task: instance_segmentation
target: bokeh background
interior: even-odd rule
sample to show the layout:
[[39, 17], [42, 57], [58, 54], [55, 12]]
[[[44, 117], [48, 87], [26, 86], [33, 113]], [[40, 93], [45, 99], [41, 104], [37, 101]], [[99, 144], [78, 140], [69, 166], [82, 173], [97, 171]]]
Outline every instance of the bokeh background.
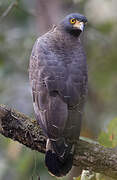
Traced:
[[[28, 65], [32, 47], [37, 37], [43, 34], [48, 30], [62, 18], [66, 15], [72, 12], [78, 12], [87, 16], [89, 22], [84, 35], [83, 40], [87, 56], [89, 80], [89, 92], [86, 105], [84, 118], [88, 121], [90, 126], [98, 128], [93, 130], [97, 133], [99, 142], [106, 146], [113, 147], [117, 146], [117, 70], [117, 0], [32, 0], [0, 0], [0, 104], [5, 104], [18, 110], [34, 118], [34, 114], [32, 104], [31, 91], [28, 78]], [[31, 150], [18, 143], [4, 137], [0, 135], [0, 180], [37, 180], [39, 175], [42, 180], [52, 180], [56, 179], [48, 174], [47, 170], [44, 165], [44, 156], [40, 153]]]

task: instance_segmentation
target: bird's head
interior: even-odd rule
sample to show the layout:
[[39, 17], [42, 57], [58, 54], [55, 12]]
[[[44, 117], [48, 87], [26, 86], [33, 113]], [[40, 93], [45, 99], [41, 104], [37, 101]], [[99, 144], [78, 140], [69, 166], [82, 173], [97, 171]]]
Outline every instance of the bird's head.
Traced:
[[68, 15], [60, 22], [60, 26], [62, 26], [66, 31], [75, 36], [79, 36], [82, 31], [83, 33], [84, 29], [84, 28], [87, 22], [87, 18], [85, 16], [78, 13], [73, 13]]

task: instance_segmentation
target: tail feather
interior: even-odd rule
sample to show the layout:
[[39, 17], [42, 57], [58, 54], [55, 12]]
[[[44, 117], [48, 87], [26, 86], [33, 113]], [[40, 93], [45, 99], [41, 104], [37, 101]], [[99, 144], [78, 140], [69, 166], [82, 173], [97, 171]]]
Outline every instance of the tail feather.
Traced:
[[[72, 167], [73, 161], [73, 152], [71, 151], [72, 147], [72, 145], [71, 144], [67, 144], [67, 146], [65, 148], [67, 149], [61, 148], [61, 152], [62, 151], [61, 153], [59, 148], [57, 152], [57, 149], [54, 150], [54, 148], [53, 143], [55, 146], [56, 147], [60, 147], [57, 144], [57, 142], [51, 142], [48, 144], [51, 144], [50, 148], [47, 147], [47, 150], [45, 158], [45, 163], [48, 168], [49, 172], [54, 175], [58, 177], [60, 177], [64, 176], [69, 172]], [[59, 142], [61, 145], [62, 147], [62, 142], [61, 140], [61, 144], [59, 140]], [[66, 144], [63, 144], [63, 148], [66, 145]], [[62, 155], [63, 150], [64, 149], [64, 153]], [[59, 150], [59, 154], [57, 153]], [[62, 154], [61, 156], [59, 155]]]

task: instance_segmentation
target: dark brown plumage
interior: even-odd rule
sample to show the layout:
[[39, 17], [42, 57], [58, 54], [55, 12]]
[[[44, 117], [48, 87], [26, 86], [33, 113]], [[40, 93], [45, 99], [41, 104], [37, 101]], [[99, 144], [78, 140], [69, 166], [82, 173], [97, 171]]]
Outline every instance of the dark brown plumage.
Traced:
[[83, 30], [84, 26], [87, 21], [86, 17], [80, 14], [70, 14], [49, 32], [38, 38], [33, 48], [30, 60], [29, 77], [31, 82], [33, 98], [33, 102], [36, 118], [48, 139], [47, 144], [45, 162], [47, 166], [49, 171], [56, 176], [60, 177], [67, 174], [71, 168], [73, 159], [74, 148], [74, 144], [75, 140], [79, 138], [81, 126], [82, 115], [85, 99], [87, 92], [87, 69], [85, 53], [80, 40], [80, 34]]

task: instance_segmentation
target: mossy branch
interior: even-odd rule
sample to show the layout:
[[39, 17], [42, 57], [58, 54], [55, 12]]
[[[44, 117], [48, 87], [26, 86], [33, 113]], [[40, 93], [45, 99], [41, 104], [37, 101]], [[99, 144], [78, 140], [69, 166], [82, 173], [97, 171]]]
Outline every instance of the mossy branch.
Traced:
[[[6, 137], [16, 140], [25, 145], [33, 150], [39, 151], [40, 152], [45, 153], [46, 139], [46, 137], [44, 136], [42, 131], [36, 121], [23, 114], [12, 109], [7, 108], [5, 105], [0, 105], [0, 133]], [[80, 169], [83, 169], [92, 171], [105, 174], [107, 176], [117, 179], [117, 151], [114, 149], [110, 148], [106, 148], [98, 144], [90, 143], [85, 141], [79, 140], [76, 142], [74, 160], [73, 164], [76, 166], [80, 167]]]

